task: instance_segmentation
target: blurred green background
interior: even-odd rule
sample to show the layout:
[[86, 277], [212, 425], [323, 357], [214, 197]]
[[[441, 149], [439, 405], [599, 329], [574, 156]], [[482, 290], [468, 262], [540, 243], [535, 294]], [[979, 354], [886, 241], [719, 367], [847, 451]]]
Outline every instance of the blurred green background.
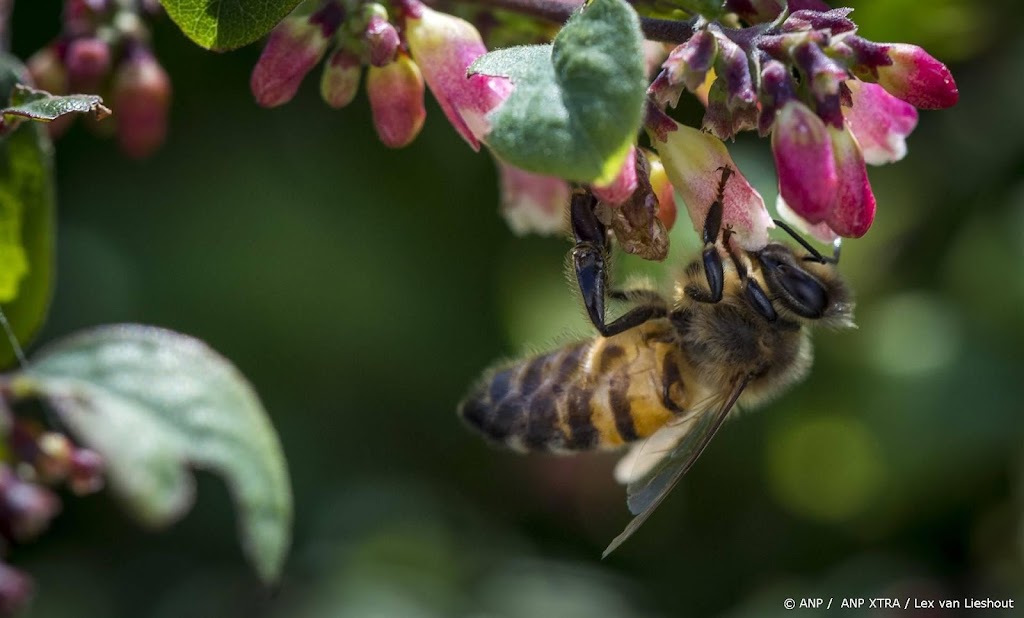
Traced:
[[[599, 553], [628, 521], [623, 491], [611, 478], [614, 456], [523, 457], [490, 449], [458, 423], [453, 409], [467, 387], [493, 360], [591, 334], [564, 279], [565, 239], [514, 238], [497, 213], [496, 177], [489, 157], [469, 151], [431, 101], [425, 131], [410, 148], [388, 152], [375, 139], [364, 97], [340, 113], [319, 102], [313, 77], [290, 105], [271, 111], [256, 108], [247, 89], [259, 45], [219, 56], [193, 46], [166, 20], [155, 29], [155, 46], [175, 86], [169, 143], [158, 155], [140, 164], [76, 126], [59, 144], [59, 282], [42, 342], [97, 324], [130, 321], [161, 325], [200, 337], [234, 361], [255, 384], [274, 420], [289, 460], [296, 505], [294, 547], [280, 588], [263, 591], [240, 555], [230, 501], [221, 482], [201, 474], [196, 509], [171, 530], [153, 535], [128, 520], [107, 495], [66, 500], [64, 511], [41, 541], [13, 550], [10, 560], [38, 579], [31, 616], [510, 617], [783, 616], [783, 598], [815, 597], [1024, 598], [1024, 409], [1024, 80], [1024, 42], [1014, 29], [1024, 22], [1024, 5], [1008, 2], [868, 0], [853, 3], [862, 34], [877, 41], [914, 41], [951, 65], [962, 99], [952, 111], [922, 113], [906, 161], [870, 171], [880, 208], [872, 233], [844, 248], [843, 269], [858, 293], [858, 331], [816, 334], [817, 360], [810, 378], [770, 406], [728, 424], [683, 483], [635, 537], [606, 561]], [[58, 0], [17, 1], [13, 44], [23, 58], [59, 31]], [[740, 140], [733, 149], [740, 166], [773, 203], [773, 175], [767, 141]], [[694, 235], [684, 218], [675, 230], [671, 263], [684, 260]], [[619, 272], [670, 273], [671, 267], [621, 260]]]

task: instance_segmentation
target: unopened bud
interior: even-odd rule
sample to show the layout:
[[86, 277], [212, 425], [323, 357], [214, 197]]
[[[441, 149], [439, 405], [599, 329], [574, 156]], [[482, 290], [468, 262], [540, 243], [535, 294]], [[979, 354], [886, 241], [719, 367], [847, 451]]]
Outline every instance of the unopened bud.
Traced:
[[73, 493], [80, 496], [94, 493], [102, 489], [104, 485], [104, 467], [102, 458], [96, 452], [83, 448], [77, 448], [72, 453], [70, 459], [70, 466], [67, 483]]
[[948, 68], [920, 47], [908, 44], [892, 44], [887, 46], [887, 54], [893, 64], [878, 67], [878, 83], [891, 94], [921, 109], [940, 109], [950, 107], [958, 101], [958, 89]]
[[35, 467], [41, 481], [45, 483], [50, 483], [62, 480], [68, 474], [73, 446], [65, 435], [54, 432], [46, 432], [38, 440], [39, 453], [35, 462]]
[[363, 36], [370, 52], [370, 63], [375, 66], [382, 67], [393, 61], [399, 46], [399, 38], [397, 30], [386, 18], [374, 14], [370, 19]]
[[812, 42], [806, 42], [793, 49], [793, 58], [797, 65], [809, 79], [811, 90], [817, 100], [822, 100], [829, 96], [838, 95], [840, 83], [849, 78], [846, 70], [833, 60], [827, 56], [817, 44]]
[[622, 205], [637, 189], [638, 185], [636, 160], [637, 158], [635, 146], [631, 146], [618, 174], [610, 183], [603, 185], [595, 185], [591, 188], [594, 194], [603, 202], [613, 206]]
[[358, 91], [362, 67], [359, 58], [350, 52], [343, 49], [337, 49], [332, 54], [325, 65], [321, 81], [321, 96], [328, 105], [336, 109], [344, 107], [351, 103]]
[[14, 615], [23, 608], [32, 595], [33, 587], [31, 579], [22, 572], [0, 561], [0, 615], [9, 616]]
[[65, 67], [53, 45], [50, 45], [41, 49], [31, 56], [26, 63], [30, 75], [36, 87], [52, 94], [64, 94], [68, 92], [68, 77]]
[[302, 80], [320, 60], [325, 53], [330, 40], [340, 24], [343, 16], [340, 6], [330, 3], [312, 16], [290, 17], [281, 22], [271, 33], [251, 76], [250, 86], [258, 104], [265, 107], [274, 107], [284, 104], [293, 98]]
[[123, 152], [134, 158], [142, 158], [150, 155], [163, 144], [166, 135], [171, 93], [170, 77], [149, 50], [138, 48], [116, 69], [113, 91], [113, 101], [119, 144]]
[[65, 59], [70, 89], [76, 92], [94, 93], [99, 91], [111, 68], [111, 55], [109, 45], [101, 39], [94, 37], [87, 37], [74, 40], [68, 46]]
[[23, 541], [33, 538], [46, 529], [50, 521], [60, 509], [60, 503], [54, 492], [35, 484], [22, 481], [10, 473], [9, 469], [3, 468], [4, 477], [0, 491], [0, 521], [4, 527], [3, 533], [13, 540]]
[[419, 67], [409, 56], [400, 53], [395, 61], [384, 67], [369, 66], [367, 81], [367, 93], [370, 101], [374, 124], [380, 139], [387, 146], [393, 148], [401, 148], [412, 142], [421, 130], [426, 114], [424, 103], [424, 82]]

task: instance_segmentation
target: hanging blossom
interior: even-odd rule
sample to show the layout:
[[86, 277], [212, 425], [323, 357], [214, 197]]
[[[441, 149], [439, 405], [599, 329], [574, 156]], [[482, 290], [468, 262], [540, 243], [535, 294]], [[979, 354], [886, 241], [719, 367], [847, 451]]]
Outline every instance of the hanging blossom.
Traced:
[[[675, 105], [684, 89], [706, 102], [702, 127], [711, 136], [686, 131], [676, 137], [664, 118], [649, 114], [648, 127], [663, 158], [679, 149], [678, 142], [714, 139], [724, 141], [745, 130], [756, 130], [762, 136], [770, 136], [779, 184], [778, 213], [820, 240], [863, 236], [874, 220], [876, 204], [865, 167], [897, 161], [906, 154], [906, 138], [917, 124], [917, 109], [941, 109], [956, 104], [959, 92], [947, 67], [914, 45], [874, 43], [858, 36], [848, 8], [832, 10], [817, 0], [791, 1], [790, 7], [809, 6], [782, 16], [775, 1], [730, 1], [726, 5], [753, 26], [731, 30], [701, 19], [691, 37], [672, 51], [648, 92], [659, 110]], [[694, 159], [672, 157], [679, 166], [669, 174], [678, 190], [703, 196], [710, 194], [718, 179]], [[740, 241], [750, 249], [767, 239], [761, 230], [748, 228], [756, 220], [771, 226], [757, 200], [750, 199], [744, 208], [727, 208], [725, 221], [740, 230]], [[699, 230], [704, 218], [690, 209], [695, 225]]]

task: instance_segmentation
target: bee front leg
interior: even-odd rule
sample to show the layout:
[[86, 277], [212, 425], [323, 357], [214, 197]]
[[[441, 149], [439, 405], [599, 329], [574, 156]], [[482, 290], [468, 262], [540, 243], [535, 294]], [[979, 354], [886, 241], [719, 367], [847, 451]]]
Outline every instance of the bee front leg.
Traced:
[[576, 191], [573, 195], [570, 207], [571, 224], [575, 243], [571, 253], [575, 275], [589, 319], [602, 336], [609, 337], [630, 329], [654, 318], [666, 315], [667, 311], [663, 301], [637, 306], [610, 323], [605, 323], [605, 306], [608, 284], [609, 243], [607, 229], [598, 219], [595, 213], [596, 199], [590, 192]]
[[702, 256], [705, 276], [708, 284], [708, 291], [693, 284], [687, 285], [685, 289], [686, 295], [699, 302], [710, 303], [717, 303], [723, 298], [724, 275], [722, 258], [716, 244], [721, 228], [723, 212], [722, 195], [724, 191], [724, 182], [728, 177], [729, 173], [723, 173], [723, 181], [720, 186], [718, 199], [711, 206], [706, 217], [702, 237], [704, 244], [704, 248]]

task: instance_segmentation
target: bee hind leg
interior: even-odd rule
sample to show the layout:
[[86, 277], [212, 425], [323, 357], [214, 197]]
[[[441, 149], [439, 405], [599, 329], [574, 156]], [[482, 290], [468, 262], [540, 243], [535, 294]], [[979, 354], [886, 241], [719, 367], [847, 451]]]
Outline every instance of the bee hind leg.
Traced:
[[[589, 319], [602, 336], [609, 337], [635, 327], [651, 319], [667, 315], [667, 306], [663, 299], [654, 292], [644, 292], [646, 302], [636, 307], [609, 323], [605, 323], [605, 304], [608, 286], [609, 243], [606, 227], [598, 219], [594, 211], [596, 200], [589, 192], [577, 191], [573, 195], [570, 207], [571, 224], [575, 243], [571, 253], [574, 272]], [[613, 298], [631, 300], [635, 298], [630, 292], [612, 293]]]
[[694, 284], [687, 285], [685, 289], [686, 295], [699, 302], [708, 303], [717, 303], [723, 298], [724, 276], [722, 257], [716, 244], [718, 237], [722, 230], [723, 202], [725, 183], [731, 173], [731, 168], [724, 168], [723, 175], [719, 187], [717, 199], [711, 205], [706, 216], [702, 236], [704, 247], [702, 255], [704, 270], [709, 290], [705, 290]]

